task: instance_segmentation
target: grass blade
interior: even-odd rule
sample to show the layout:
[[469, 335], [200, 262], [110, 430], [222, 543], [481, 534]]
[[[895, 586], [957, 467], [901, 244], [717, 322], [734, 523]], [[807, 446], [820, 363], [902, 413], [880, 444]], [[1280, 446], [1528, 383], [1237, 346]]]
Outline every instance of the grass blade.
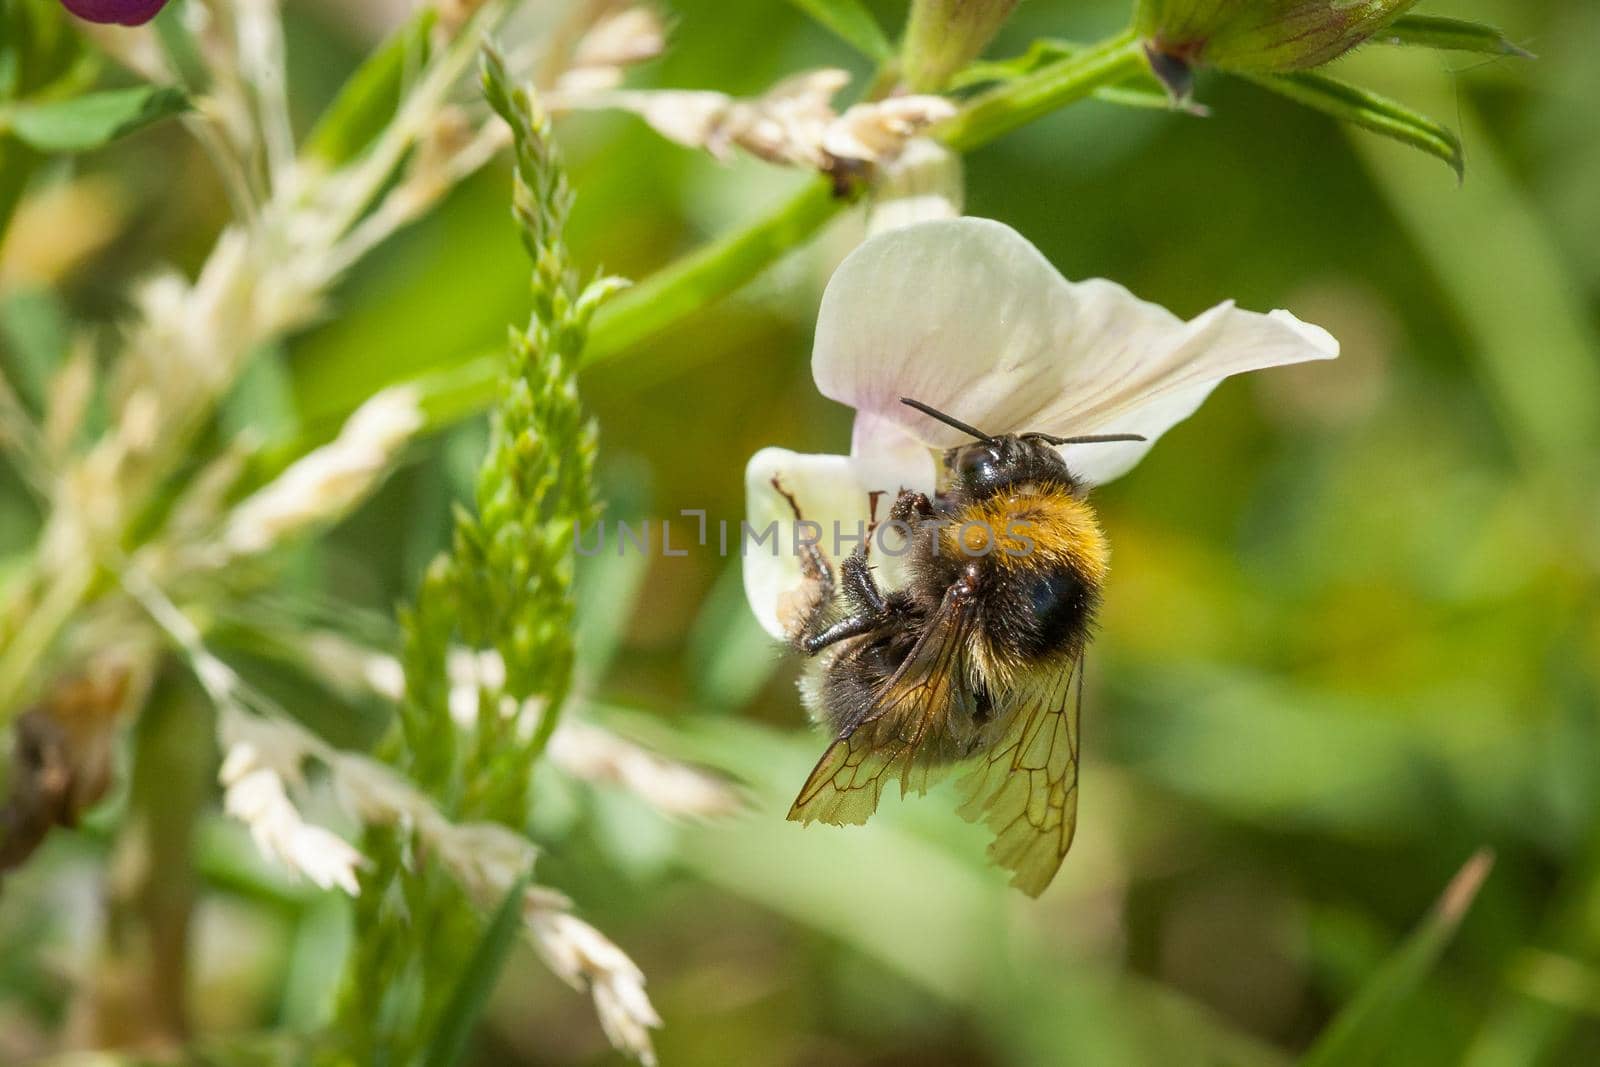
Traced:
[[1405, 1009], [1459, 926], [1487, 876], [1494, 860], [1487, 848], [1474, 854], [1447, 886], [1430, 914], [1323, 1032], [1302, 1063], [1302, 1067], [1341, 1067], [1377, 1063], [1383, 1050], [1391, 1045], [1394, 1028], [1405, 1025]]
[[460, 1061], [475, 1026], [485, 1009], [522, 924], [523, 901], [532, 873], [531, 867], [512, 887], [500, 904], [480, 940], [442, 1017], [439, 1028], [423, 1060], [424, 1067], [452, 1067]]
[[436, 10], [425, 6], [398, 29], [350, 76], [316, 124], [307, 140], [305, 150], [308, 155], [335, 166], [345, 163], [357, 155], [393, 117], [403, 93], [406, 81], [428, 59], [430, 35], [437, 18]]

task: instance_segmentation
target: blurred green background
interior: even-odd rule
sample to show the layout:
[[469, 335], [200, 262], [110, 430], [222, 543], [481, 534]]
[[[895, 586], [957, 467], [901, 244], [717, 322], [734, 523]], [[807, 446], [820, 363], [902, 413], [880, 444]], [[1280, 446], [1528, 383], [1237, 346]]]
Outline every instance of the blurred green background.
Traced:
[[[1102, 630], [1090, 657], [1079, 839], [1054, 887], [1034, 903], [983, 861], [984, 832], [955, 818], [948, 789], [906, 804], [891, 796], [865, 829], [797, 828], [781, 816], [822, 743], [803, 720], [790, 663], [748, 617], [735, 562], [709, 552], [584, 562], [585, 687], [596, 719], [746, 783], [749, 811], [705, 826], [668, 824], [636, 800], [541, 777], [536, 819], [550, 881], [640, 963], [662, 1016], [660, 1059], [669, 1064], [1274, 1064], [1294, 1059], [1375, 974], [1473, 851], [1488, 845], [1498, 858], [1479, 900], [1375, 1061], [1409, 1064], [1589, 1064], [1600, 1058], [1600, 186], [1598, 7], [1583, 0], [1450, 0], [1421, 10], [1492, 21], [1540, 57], [1534, 62], [1367, 49], [1337, 70], [1447, 121], [1467, 145], [1464, 185], [1438, 162], [1332, 123], [1237, 80], [1202, 78], [1208, 119], [1084, 103], [970, 156], [968, 211], [1015, 225], [1069, 277], [1107, 276], [1187, 317], [1229, 297], [1252, 309], [1286, 307], [1343, 340], [1341, 360], [1227, 383], [1133, 473], [1096, 495], [1115, 553]], [[686, 507], [738, 522], [744, 460], [761, 445], [843, 452], [850, 412], [818, 396], [809, 378], [810, 327], [827, 273], [861, 233], [848, 217], [734, 298], [587, 375], [587, 397], [602, 423], [604, 491], [612, 519], [669, 518]], [[449, 369], [493, 349], [526, 310], [526, 266], [507, 214], [509, 175], [492, 168], [358, 269], [323, 321], [250, 374], [228, 417], [278, 438], [323, 434], [380, 383]], [[778, 202], [800, 177], [745, 160], [727, 167], [663, 142], [630, 116], [593, 114], [560, 125], [578, 196], [573, 242], [581, 261], [637, 278]], [[55, 274], [6, 277], [7, 329], [47, 322], [40, 285], [56, 283], [73, 315], [113, 322], [126, 281], [159, 260], [194, 267], [226, 211], [203, 160], [173, 127], [86, 159], [60, 225], [90, 229]], [[339, 957], [342, 904], [278, 880], [220, 820], [206, 832], [195, 1016], [213, 1034], [316, 1019]], [[447, 536], [449, 501], [465, 495], [485, 434], [479, 418], [431, 438], [364, 510], [295, 562], [293, 585], [303, 595], [388, 615]], [[0, 900], [0, 1063], [63, 1019], [105, 840], [59, 833]], [[635, 82], [758, 94], [784, 73], [857, 60], [787, 3], [675, 0], [673, 47]], [[588, 1005], [521, 952], [508, 969], [478, 1048], [482, 1065], [613, 1062]], [[359, 5], [290, 4], [291, 79], [308, 123], [385, 22]], [[1038, 35], [1098, 39], [1126, 20], [1123, 2], [1027, 0], [991, 54], [1019, 53]], [[374, 733], [359, 709], [326, 708], [324, 725], [351, 741]], [[35, 519], [10, 508], [0, 541], [26, 544]], [[904, 4], [875, 3], [884, 25], [898, 25]]]

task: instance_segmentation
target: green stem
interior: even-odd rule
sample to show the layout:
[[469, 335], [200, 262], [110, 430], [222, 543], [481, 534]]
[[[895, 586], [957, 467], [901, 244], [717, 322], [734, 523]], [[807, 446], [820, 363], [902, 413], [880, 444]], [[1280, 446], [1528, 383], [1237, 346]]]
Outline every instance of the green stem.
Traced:
[[1113, 85], [1138, 72], [1145, 61], [1141, 44], [1131, 32], [1106, 40], [977, 97], [956, 115], [935, 129], [933, 134], [947, 146], [958, 151], [969, 151], [1062, 107], [1091, 95], [1098, 88]]
[[190, 931], [199, 890], [193, 857], [197, 818], [210, 794], [217, 757], [212, 706], [195, 690], [170, 677], [158, 683], [134, 730], [128, 811], [110, 858], [109, 906], [124, 919], [126, 934], [138, 933], [118, 946], [114, 923], [107, 951], [145, 973], [140, 1004], [149, 1036], [169, 1042], [182, 1041], [189, 1032], [185, 991], [188, 986]]
[[[670, 330], [715, 301], [739, 289], [787, 253], [807, 242], [850, 203], [834, 195], [831, 183], [816, 178], [760, 219], [695, 251], [604, 306], [595, 317], [584, 359], [585, 366], [606, 362], [638, 350], [646, 342]], [[975, 149], [1034, 119], [1118, 83], [1137, 72], [1144, 62], [1141, 46], [1131, 34], [1122, 34], [1073, 54], [974, 99], [960, 113], [935, 129], [933, 135], [958, 152]], [[499, 349], [442, 373], [425, 376], [419, 383], [431, 425], [442, 426], [486, 408], [497, 399]]]
[[832, 183], [819, 178], [810, 181], [796, 194], [756, 223], [727, 235], [694, 252], [603, 306], [594, 319], [584, 362], [589, 365], [610, 359], [671, 327], [712, 301], [741, 287], [790, 250], [803, 244], [849, 203], [834, 194]]
[[[762, 218], [691, 253], [604, 304], [596, 313], [582, 358], [584, 367], [606, 362], [638, 349], [643, 343], [671, 329], [711, 303], [739, 289], [788, 252], [802, 245], [849, 204], [835, 195], [831, 181], [816, 177]], [[496, 402], [502, 385], [503, 349], [498, 346], [443, 371], [427, 374], [416, 380], [429, 428], [441, 428], [477, 413]], [[270, 477], [327, 435], [323, 434], [284, 443], [284, 447], [272, 449], [260, 462], [260, 476]]]
[[[699, 250], [615, 300], [596, 315], [586, 360], [589, 365], [611, 359], [672, 327], [709, 303], [740, 288], [785, 254], [808, 240], [848, 204], [833, 194], [831, 183], [817, 179], [762, 219]], [[978, 97], [932, 133], [956, 151], [970, 151], [1051, 111], [1084, 98], [1137, 72], [1144, 60], [1140, 43], [1130, 34], [1123, 34], [1088, 48]], [[493, 394], [485, 394], [480, 403], [490, 402]]]

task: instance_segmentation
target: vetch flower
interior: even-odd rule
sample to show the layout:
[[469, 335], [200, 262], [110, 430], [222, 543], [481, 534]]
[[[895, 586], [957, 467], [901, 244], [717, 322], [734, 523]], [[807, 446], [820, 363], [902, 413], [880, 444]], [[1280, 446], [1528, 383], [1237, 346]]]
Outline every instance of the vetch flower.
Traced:
[[1178, 72], [1202, 63], [1222, 69], [1277, 74], [1326, 64], [1363, 43], [1415, 4], [1416, 0], [1142, 0], [1135, 23], [1160, 76], [1164, 64]]
[[62, 0], [63, 5], [71, 14], [90, 22], [131, 26], [141, 25], [151, 20], [165, 7], [168, 0]]
[[[782, 638], [787, 614], [799, 610], [800, 561], [792, 541], [820, 536], [820, 548], [833, 559], [849, 553], [872, 520], [884, 521], [900, 489], [934, 494], [939, 478], [938, 452], [967, 442], [962, 434], [903, 405], [901, 397], [913, 397], [993, 434], [1033, 431], [1064, 437], [1111, 433], [1143, 435], [1146, 441], [1062, 446], [1068, 466], [1087, 484], [1101, 484], [1129, 470], [1164, 432], [1193, 412], [1221, 379], [1247, 371], [1337, 356], [1338, 344], [1328, 333], [1281, 310], [1259, 315], [1224, 302], [1188, 322], [1106, 280], [1068, 282], [1021, 234], [994, 220], [965, 218], [917, 223], [873, 236], [850, 255], [831, 278], [822, 301], [813, 354], [813, 375], [822, 394], [857, 409], [849, 455], [809, 455], [768, 447], [751, 458], [746, 473], [748, 535], [743, 549], [746, 595], [762, 627]], [[880, 581], [891, 588], [903, 581], [898, 559], [873, 541], [871, 552]], [[799, 530], [784, 492], [793, 497], [810, 529]], [[756, 540], [776, 522], [777, 542]]]

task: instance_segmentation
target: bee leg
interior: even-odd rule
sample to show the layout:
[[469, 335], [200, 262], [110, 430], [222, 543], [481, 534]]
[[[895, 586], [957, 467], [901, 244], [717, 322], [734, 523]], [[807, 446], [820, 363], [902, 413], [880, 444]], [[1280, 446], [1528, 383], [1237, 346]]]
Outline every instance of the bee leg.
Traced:
[[895, 610], [894, 605], [878, 586], [872, 573], [864, 545], [840, 563], [841, 585], [846, 598], [855, 610], [852, 614], [824, 628], [802, 635], [800, 644], [803, 651], [812, 654], [835, 642], [867, 633], [881, 625]]
[[891, 520], [903, 524], [935, 515], [935, 508], [926, 494], [903, 489], [896, 499], [891, 511]]
[[[792, 598], [788, 604], [780, 604], [780, 619], [789, 638], [799, 649], [809, 655], [822, 645], [811, 647], [816, 635], [825, 629], [833, 604], [835, 592], [835, 572], [817, 543], [796, 538], [796, 548], [800, 562], [803, 584], [801, 588], [788, 596]], [[788, 503], [798, 524], [805, 521], [796, 497], [784, 487], [779, 476], [773, 475], [771, 485]]]
[[840, 567], [842, 587], [846, 595], [861, 612], [881, 618], [891, 612], [889, 602], [877, 584], [868, 561], [864, 545], [842, 561]]
[[799, 648], [808, 655], [813, 655], [830, 645], [842, 640], [866, 634], [877, 628], [883, 621], [882, 616], [866, 613], [861, 613], [846, 617], [830, 625], [813, 632], [801, 634], [796, 642]]

